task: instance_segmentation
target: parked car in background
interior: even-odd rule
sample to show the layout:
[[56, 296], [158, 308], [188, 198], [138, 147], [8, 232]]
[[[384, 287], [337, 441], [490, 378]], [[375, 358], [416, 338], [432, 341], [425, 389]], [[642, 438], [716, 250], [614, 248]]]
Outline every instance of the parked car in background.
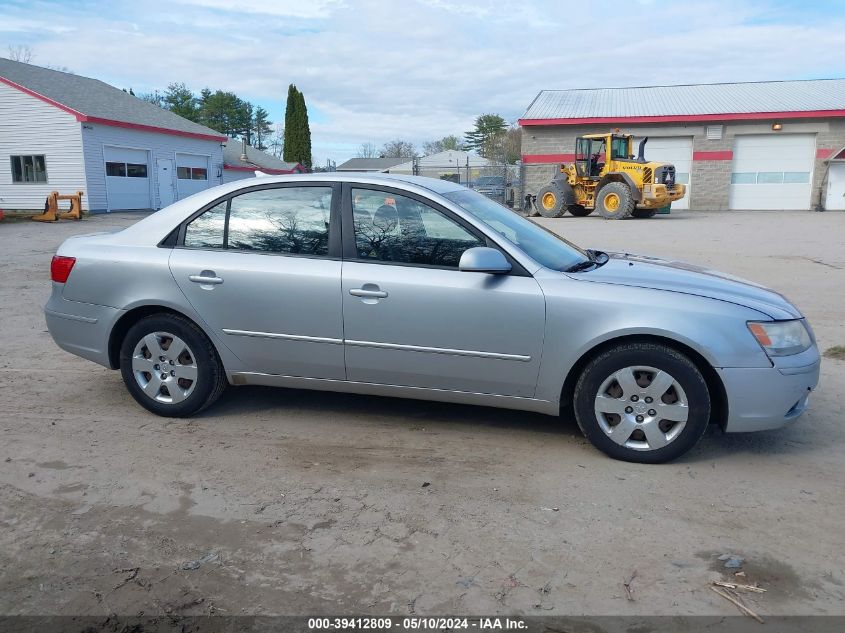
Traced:
[[506, 181], [503, 176], [481, 176], [476, 180], [473, 188], [480, 193], [488, 197], [496, 199], [500, 201], [504, 199]]
[[52, 263], [52, 294], [45, 308], [48, 329], [60, 348], [119, 371], [136, 402], [159, 416], [188, 417], [211, 405], [228, 385], [266, 385], [392, 396], [519, 409], [554, 415], [573, 412], [582, 431], [599, 449], [616, 458], [640, 462], [663, 462], [689, 451], [712, 422], [731, 432], [778, 428], [800, 417], [818, 380], [820, 359], [811, 329], [800, 311], [778, 293], [728, 275], [678, 262], [580, 248], [472, 190], [444, 180], [393, 175], [325, 173], [233, 182], [196, 194], [115, 233], [75, 237], [64, 241]]

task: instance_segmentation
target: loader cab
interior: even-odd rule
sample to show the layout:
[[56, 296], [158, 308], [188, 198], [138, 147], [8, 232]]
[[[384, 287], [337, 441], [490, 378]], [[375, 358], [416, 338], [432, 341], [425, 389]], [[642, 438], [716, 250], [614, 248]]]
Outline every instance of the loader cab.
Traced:
[[598, 179], [607, 161], [607, 155], [606, 153], [607, 145], [605, 137], [592, 137], [586, 136], [576, 138], [575, 168], [578, 176], [584, 178]]

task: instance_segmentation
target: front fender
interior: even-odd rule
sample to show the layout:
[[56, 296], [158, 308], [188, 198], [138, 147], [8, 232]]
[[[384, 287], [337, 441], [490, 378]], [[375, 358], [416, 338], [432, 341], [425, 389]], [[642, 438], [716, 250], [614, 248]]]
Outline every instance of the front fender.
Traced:
[[536, 397], [555, 401], [559, 399], [564, 380], [579, 360], [598, 346], [618, 338], [632, 336], [652, 336], [675, 341], [696, 351], [714, 368], [735, 367], [772, 367], [771, 362], [749, 332], [744, 322], [767, 317], [756, 310], [717, 300], [667, 291], [607, 284], [585, 283], [556, 272], [544, 269], [535, 275], [546, 297], [546, 329]]

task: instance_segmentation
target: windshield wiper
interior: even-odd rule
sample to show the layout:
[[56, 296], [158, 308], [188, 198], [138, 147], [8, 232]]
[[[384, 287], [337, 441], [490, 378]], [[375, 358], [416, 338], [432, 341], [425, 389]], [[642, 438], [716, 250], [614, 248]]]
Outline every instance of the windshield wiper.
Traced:
[[570, 273], [578, 272], [593, 268], [599, 266], [596, 262], [592, 260], [586, 260], [577, 263], [571, 266], [564, 271]]

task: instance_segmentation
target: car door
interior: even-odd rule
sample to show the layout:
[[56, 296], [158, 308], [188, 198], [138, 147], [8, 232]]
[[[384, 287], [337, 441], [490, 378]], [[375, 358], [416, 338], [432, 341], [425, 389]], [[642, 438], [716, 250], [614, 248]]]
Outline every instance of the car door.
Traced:
[[540, 362], [545, 316], [545, 301], [537, 281], [517, 267], [512, 274], [498, 275], [458, 271], [459, 256], [468, 248], [488, 245], [487, 239], [446, 209], [423, 197], [391, 188], [345, 184], [344, 189], [344, 229], [343, 304], [347, 377], [352, 381], [525, 397], [534, 396]]
[[341, 295], [341, 281], [339, 187], [329, 183], [260, 185], [235, 194], [203, 210], [184, 224], [170, 260], [172, 274], [187, 299], [205, 322], [244, 364], [241, 370], [290, 376], [335, 379], [345, 379]]

